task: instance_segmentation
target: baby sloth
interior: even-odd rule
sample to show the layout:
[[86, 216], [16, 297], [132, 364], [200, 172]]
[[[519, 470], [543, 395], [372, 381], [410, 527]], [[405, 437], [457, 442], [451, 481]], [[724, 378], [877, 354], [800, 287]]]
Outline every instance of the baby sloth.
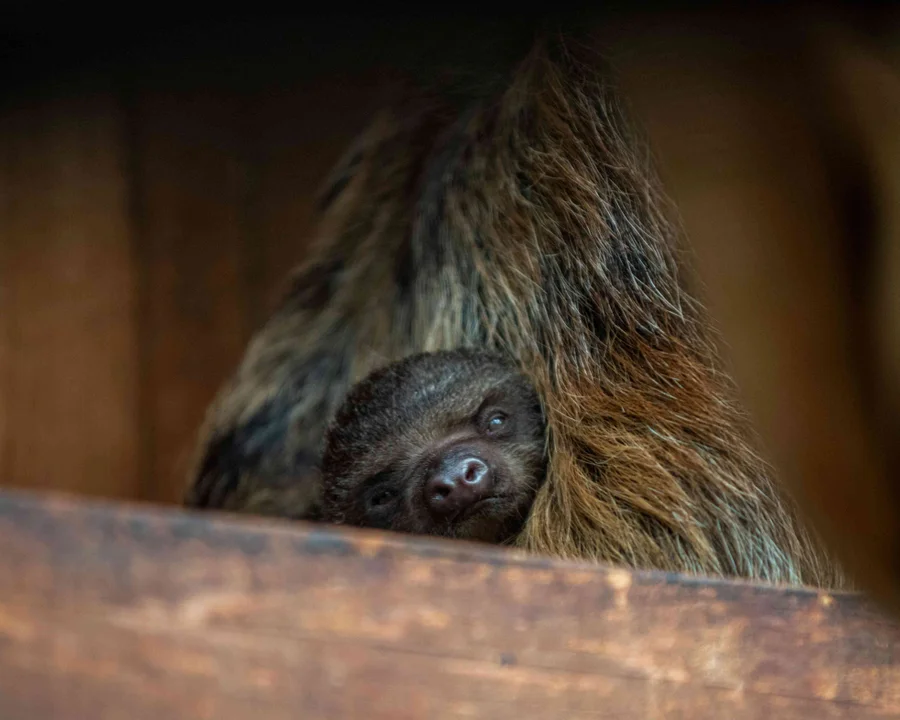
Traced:
[[414, 355], [372, 373], [351, 389], [326, 434], [322, 465], [325, 521], [404, 532], [500, 543], [513, 539], [523, 526], [536, 493], [546, 475], [545, 424], [540, 399], [530, 382], [505, 359], [483, 351], [459, 350]]

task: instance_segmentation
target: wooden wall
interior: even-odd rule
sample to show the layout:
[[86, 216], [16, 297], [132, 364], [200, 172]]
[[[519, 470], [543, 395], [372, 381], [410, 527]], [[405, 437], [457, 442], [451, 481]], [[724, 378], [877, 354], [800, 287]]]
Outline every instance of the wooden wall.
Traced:
[[275, 87], [209, 89], [205, 84], [161, 82], [156, 76], [77, 75], [45, 92], [25, 94], [6, 104], [0, 120], [0, 477], [7, 486], [59, 489], [95, 495], [163, 501], [178, 500], [198, 425], [214, 392], [236, 363], [252, 330], [270, 309], [291, 265], [301, 257], [311, 229], [311, 210], [318, 184], [345, 144], [367, 120], [378, 86], [366, 76], [309, 80]]

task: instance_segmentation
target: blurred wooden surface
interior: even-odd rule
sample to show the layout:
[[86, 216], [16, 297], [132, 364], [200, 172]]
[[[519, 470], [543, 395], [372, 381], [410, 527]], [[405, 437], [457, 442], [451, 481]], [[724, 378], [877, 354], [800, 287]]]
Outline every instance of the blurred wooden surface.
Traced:
[[9, 101], [0, 109], [0, 484], [28, 488], [55, 488], [92, 495], [171, 502], [179, 501], [196, 433], [207, 405], [239, 359], [253, 329], [263, 322], [308, 241], [318, 185], [351, 138], [367, 122], [378, 85], [363, 73], [352, 82], [327, 83], [315, 78], [272, 88], [262, 79], [248, 89], [208, 89], [204, 79], [181, 83], [170, 76], [135, 75], [129, 86], [107, 82], [104, 76], [68, 80], [52, 91]]
[[125, 137], [121, 110], [105, 88], [84, 87], [76, 95], [24, 103], [0, 118], [0, 189], [4, 207], [0, 217], [3, 344], [5, 348], [2, 380], [3, 448], [0, 458], [3, 481], [35, 488], [52, 487], [102, 495], [133, 495], [137, 490], [137, 422], [136, 269], [133, 263]]
[[550, 561], [496, 548], [378, 533], [275, 523], [32, 494], [2, 493], [0, 501], [0, 713], [5, 720], [108, 718], [324, 719], [571, 718], [882, 718], [900, 714], [900, 629], [855, 596], [669, 576]]

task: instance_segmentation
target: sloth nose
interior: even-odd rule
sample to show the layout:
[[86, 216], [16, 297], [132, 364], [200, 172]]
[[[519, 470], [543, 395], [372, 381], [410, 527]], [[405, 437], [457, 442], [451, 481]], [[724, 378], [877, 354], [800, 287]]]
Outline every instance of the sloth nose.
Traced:
[[424, 490], [426, 506], [433, 515], [444, 517], [451, 516], [465, 509], [486, 496], [490, 489], [492, 482], [490, 467], [478, 457], [467, 457], [461, 460], [452, 460], [444, 463], [441, 468], [426, 481]]

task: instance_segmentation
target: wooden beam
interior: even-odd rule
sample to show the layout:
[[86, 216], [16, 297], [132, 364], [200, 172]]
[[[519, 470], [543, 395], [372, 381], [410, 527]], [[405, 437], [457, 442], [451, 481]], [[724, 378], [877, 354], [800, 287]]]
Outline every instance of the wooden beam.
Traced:
[[372, 532], [252, 520], [47, 496], [5, 493], [0, 495], [0, 696], [4, 719], [209, 717], [221, 720], [252, 718], [516, 718], [882, 718], [900, 713], [900, 629], [857, 596], [640, 572], [550, 560], [499, 548]]

